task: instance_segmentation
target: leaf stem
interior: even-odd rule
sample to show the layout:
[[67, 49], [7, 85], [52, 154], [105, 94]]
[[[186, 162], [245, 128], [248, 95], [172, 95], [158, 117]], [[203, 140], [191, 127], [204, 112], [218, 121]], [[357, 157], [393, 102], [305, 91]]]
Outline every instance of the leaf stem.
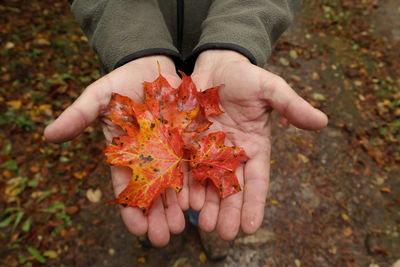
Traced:
[[202, 164], [210, 166], [219, 168], [224, 169], [228, 171], [233, 172], [233, 170], [225, 167], [223, 166], [218, 166], [220, 165], [205, 162], [201, 162], [199, 161], [193, 160], [182, 158], [181, 161], [185, 162], [189, 162], [197, 164]]

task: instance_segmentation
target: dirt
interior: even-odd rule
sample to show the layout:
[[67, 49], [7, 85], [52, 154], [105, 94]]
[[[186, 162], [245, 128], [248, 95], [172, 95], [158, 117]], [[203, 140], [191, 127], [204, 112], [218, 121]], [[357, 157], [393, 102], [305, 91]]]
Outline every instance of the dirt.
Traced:
[[[1, 264], [5, 266], [40, 266], [39, 260], [25, 249], [29, 246], [41, 251], [56, 251], [56, 257], [46, 256], [43, 265], [54, 266], [304, 266], [389, 266], [400, 259], [400, 202], [399, 133], [396, 122], [400, 121], [400, 100], [399, 60], [400, 43], [399, 30], [400, 5], [396, 0], [351, 2], [352, 1], [312, 1], [305, 3], [295, 22], [278, 42], [266, 68], [286, 79], [300, 95], [328, 114], [329, 126], [318, 132], [308, 132], [279, 124], [279, 116], [274, 113], [271, 180], [263, 224], [260, 230], [251, 237], [241, 234], [232, 242], [228, 257], [222, 262], [213, 262], [205, 259], [196, 229], [189, 224], [183, 233], [172, 237], [168, 246], [160, 249], [152, 248], [145, 239], [132, 236], [123, 226], [117, 206], [104, 206], [107, 197], [112, 195], [108, 168], [103, 161], [73, 159], [79, 155], [101, 155], [103, 146], [101, 134], [97, 123], [69, 146], [49, 146], [35, 134], [41, 135], [44, 125], [35, 121], [37, 127], [29, 131], [20, 128], [31, 124], [10, 122], [2, 127], [2, 151], [6, 151], [7, 142], [12, 143], [13, 151], [2, 155], [1, 162], [16, 159], [19, 170], [9, 169], [2, 163], [1, 186], [3, 193], [9, 180], [18, 174], [35, 180], [39, 175], [45, 183], [29, 187], [17, 195], [15, 201], [10, 202], [4, 197], [0, 198], [1, 209], [20, 207], [26, 209], [22, 222], [30, 215], [35, 222], [27, 232], [21, 231], [21, 224], [12, 229], [12, 224], [1, 229], [4, 242], [0, 247]], [[71, 55], [76, 53], [76, 45], [82, 55], [69, 59], [55, 48], [49, 55], [47, 60], [88, 69], [81, 77], [95, 77], [96, 60], [74, 22], [66, 4], [54, 7], [46, 2], [33, 1], [32, 10], [45, 10], [57, 18], [61, 29], [55, 32], [58, 36], [72, 31], [77, 44], [71, 44]], [[34, 105], [62, 101], [51, 114], [39, 115], [46, 119], [51, 119], [70, 103], [91, 80], [66, 80], [70, 93], [64, 99], [59, 93], [51, 93]], [[8, 67], [1, 74], [3, 91], [2, 102], [16, 100], [10, 94], [14, 81], [23, 74]], [[65, 204], [65, 210], [70, 220], [42, 212], [58, 199]], [[34, 191], [42, 191], [53, 189], [53, 195], [34, 205], [28, 200]], [[53, 73], [70, 70], [74, 76], [79, 71], [72, 67], [44, 69], [33, 67], [45, 77], [52, 77]], [[90, 189], [100, 189], [103, 197], [96, 204], [87, 200], [86, 192]], [[0, 12], [19, 12], [8, 8], [17, 5], [12, 0], [0, 3]], [[18, 44], [5, 29], [2, 33], [2, 45], [11, 42]], [[49, 23], [37, 29], [38, 34], [46, 34], [55, 24]], [[26, 94], [29, 87], [36, 88], [38, 82], [34, 81], [21, 90]], [[2, 57], [12, 66], [12, 51]], [[59, 85], [51, 87], [51, 91], [62, 90]], [[1, 113], [5, 114], [7, 105], [2, 103]], [[76, 178], [85, 170], [84, 179]], [[36, 162], [41, 170], [32, 169]], [[90, 57], [90, 63], [81, 63]], [[36, 154], [48, 155], [40, 158]], [[29, 63], [21, 61], [22, 66]]]

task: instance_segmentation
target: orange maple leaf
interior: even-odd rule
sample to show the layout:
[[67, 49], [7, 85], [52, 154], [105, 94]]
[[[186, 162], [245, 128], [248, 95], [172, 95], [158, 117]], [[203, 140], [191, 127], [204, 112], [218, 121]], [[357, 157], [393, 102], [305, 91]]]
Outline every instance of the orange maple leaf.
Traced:
[[[183, 151], [182, 152], [183, 141], [176, 128], [171, 129], [167, 126], [162, 125], [158, 120], [153, 119], [149, 120], [151, 113], [147, 111], [137, 116], [137, 120], [139, 128], [137, 135], [132, 135], [122, 136], [114, 138], [112, 144], [108, 146], [105, 150], [107, 157], [107, 163], [119, 166], [127, 166], [132, 169], [132, 177], [128, 185], [119, 195], [117, 199], [108, 204], [120, 204], [124, 206], [137, 206], [147, 213], [155, 198], [162, 193], [168, 187], [173, 187], [178, 192], [181, 190], [183, 182], [183, 174], [181, 170]], [[134, 110], [140, 110], [146, 107], [144, 104], [139, 104], [133, 103]], [[113, 99], [120, 99], [125, 97], [118, 95], [114, 95]]]
[[[200, 133], [208, 129], [212, 123], [206, 118], [210, 115], [218, 115], [222, 113], [219, 107], [218, 87], [213, 88], [199, 93], [191, 78], [182, 73], [182, 84], [177, 88], [172, 88], [166, 79], [161, 75], [153, 82], [144, 82], [145, 103], [141, 104], [133, 101], [127, 97], [117, 94], [112, 95], [109, 118], [114, 123], [123, 129], [127, 135], [114, 137], [113, 141], [104, 151], [107, 157], [107, 163], [118, 166], [128, 166], [132, 171], [132, 178], [127, 186], [111, 204], [117, 204], [141, 208], [146, 214], [157, 196], [164, 192], [167, 187], [172, 187], [178, 192], [182, 189], [183, 181], [183, 175], [181, 168], [183, 161], [190, 161], [193, 169], [193, 177], [201, 182], [208, 178], [212, 180], [219, 190], [222, 199], [241, 190], [234, 171], [245, 156], [244, 150], [236, 147], [229, 147], [224, 145], [225, 136], [223, 132], [213, 133], [197, 141]], [[191, 155], [185, 159], [184, 155]]]
[[207, 179], [211, 179], [219, 191], [221, 199], [242, 190], [235, 174], [235, 170], [246, 155], [243, 149], [236, 147], [229, 147], [224, 145], [225, 137], [225, 132], [218, 132], [212, 133], [202, 138], [200, 142], [200, 149], [192, 152], [190, 156], [190, 165], [192, 169], [193, 178], [198, 181], [204, 184]]

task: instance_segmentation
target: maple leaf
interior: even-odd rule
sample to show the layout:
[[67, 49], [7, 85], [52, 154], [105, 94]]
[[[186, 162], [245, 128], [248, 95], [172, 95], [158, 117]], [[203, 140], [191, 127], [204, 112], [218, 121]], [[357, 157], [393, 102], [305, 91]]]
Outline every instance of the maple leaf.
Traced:
[[219, 107], [219, 98], [218, 91], [221, 86], [216, 86], [218, 87], [210, 88], [197, 94], [197, 97], [200, 103], [200, 104], [203, 108], [206, 117], [210, 116], [211, 115], [219, 115], [223, 113], [221, 109]]
[[205, 183], [206, 179], [210, 179], [218, 189], [221, 197], [223, 199], [234, 193], [239, 192], [241, 188], [236, 176], [235, 171], [239, 164], [246, 156], [246, 155], [243, 149], [236, 147], [229, 147], [224, 145], [225, 139], [225, 132], [218, 132], [212, 133], [202, 138], [200, 142], [200, 149], [192, 152], [190, 156], [190, 165], [192, 168], [192, 174], [193, 178], [203, 184]]
[[183, 110], [190, 110], [194, 108], [198, 105], [202, 107], [205, 112], [205, 116], [207, 117], [212, 114], [219, 115], [223, 113], [219, 107], [219, 98], [218, 91], [221, 86], [213, 87], [215, 88], [210, 88], [201, 92], [198, 91], [195, 84], [189, 76], [182, 72], [179, 73], [182, 75], [182, 82], [179, 88], [179, 104]]
[[113, 94], [112, 99], [110, 103], [110, 112], [109, 117], [113, 122], [119, 126], [129, 135], [134, 136], [138, 134], [139, 129], [139, 125], [136, 118], [135, 114], [133, 110], [133, 106], [134, 102], [130, 98], [117, 94]]
[[[119, 195], [116, 200], [109, 202], [109, 204], [120, 204], [124, 206], [136, 206], [142, 209], [146, 214], [156, 197], [162, 193], [168, 187], [172, 187], [178, 192], [181, 190], [183, 182], [183, 173], [181, 172], [182, 158], [183, 154], [182, 149], [183, 141], [176, 128], [170, 129], [154, 119], [145, 104], [138, 104], [132, 101], [131, 106], [138, 126], [138, 131], [136, 135], [121, 136], [114, 138], [112, 144], [107, 147], [104, 151], [107, 156], [107, 163], [118, 166], [127, 166], [132, 169], [132, 177], [128, 185]], [[126, 97], [114, 93], [112, 101], [122, 100], [126, 103]], [[119, 107], [113, 104], [112, 106]]]
[[141, 208], [146, 215], [157, 196], [163, 193], [167, 187], [172, 187], [179, 193], [183, 184], [182, 161], [189, 161], [193, 169], [193, 177], [203, 183], [208, 178], [212, 180], [220, 192], [221, 197], [224, 198], [241, 190], [234, 171], [246, 155], [241, 148], [224, 146], [225, 136], [223, 132], [212, 133], [198, 141], [199, 134], [207, 130], [212, 123], [206, 118], [211, 115], [218, 115], [222, 113], [219, 107], [218, 87], [199, 92], [190, 77], [182, 73], [182, 84], [177, 88], [172, 88], [166, 79], [161, 75], [153, 82], [144, 82], [145, 103], [136, 103], [127, 97], [114, 93], [111, 98], [109, 118], [114, 123], [123, 129], [127, 135], [113, 138], [112, 142], [104, 151], [107, 157], [107, 163], [118, 166], [128, 166], [132, 171], [132, 177], [126, 188], [121, 192], [115, 200], [108, 203]]
[[191, 122], [195, 118], [199, 115], [200, 109], [197, 99], [195, 101], [191, 106], [191, 108], [183, 108], [180, 100], [182, 99], [182, 91], [181, 87], [175, 89], [171, 87], [167, 80], [160, 74], [158, 78], [153, 82], [144, 82], [145, 102], [148, 108], [157, 119], [162, 123], [172, 128], [178, 128], [182, 133]]

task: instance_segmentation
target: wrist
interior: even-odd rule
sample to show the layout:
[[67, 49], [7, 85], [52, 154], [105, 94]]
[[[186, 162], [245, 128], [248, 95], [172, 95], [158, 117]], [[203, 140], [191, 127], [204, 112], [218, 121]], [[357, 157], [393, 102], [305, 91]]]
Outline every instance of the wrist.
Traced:
[[160, 64], [161, 72], [167, 71], [171, 71], [171, 70], [175, 72], [175, 64], [173, 60], [169, 57], [165, 55], [148, 55], [150, 56], [146, 56], [133, 60], [127, 64], [132, 63], [139, 64], [150, 69], [154, 70], [158, 72], [157, 62]]
[[159, 76], [159, 72], [158, 63], [160, 67], [161, 74], [166, 77], [172, 75], [177, 75], [174, 60], [169, 57], [165, 55], [151, 55], [149, 56], [145, 56], [131, 61], [122, 66], [116, 70], [120, 69], [124, 69], [136, 72], [145, 73], [148, 78], [154, 79]]
[[[160, 73], [172, 86], [177, 87], [180, 83], [180, 79], [176, 71], [174, 60], [169, 57], [165, 55], [150, 55], [135, 59], [131, 61], [116, 69], [108, 74], [115, 75], [121, 75], [126, 78], [127, 76], [132, 77], [129, 79], [134, 79], [140, 81], [153, 81], [159, 77]], [[157, 67], [159, 62], [160, 69]]]
[[195, 73], [204, 72], [213, 72], [217, 68], [235, 62], [250, 62], [248, 58], [241, 54], [235, 51], [231, 50], [224, 50], [207, 50], [200, 53], [196, 60], [194, 71]]

